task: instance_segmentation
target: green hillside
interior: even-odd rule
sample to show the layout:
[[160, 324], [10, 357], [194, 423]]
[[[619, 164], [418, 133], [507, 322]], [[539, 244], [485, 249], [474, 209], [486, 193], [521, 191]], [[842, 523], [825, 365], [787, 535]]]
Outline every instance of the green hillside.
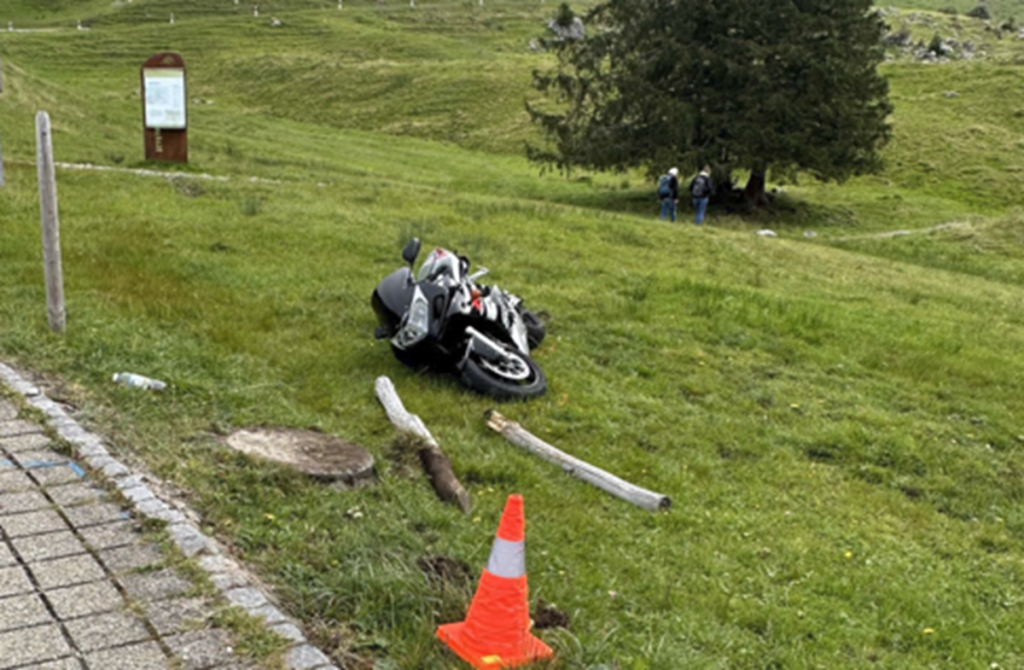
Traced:
[[[969, 37], [985, 55], [932, 64], [895, 49], [885, 67], [896, 108], [885, 173], [840, 185], [784, 184], [772, 210], [747, 218], [713, 208], [707, 227], [659, 223], [648, 176], [543, 174], [523, 158], [523, 143], [540, 141], [524, 112], [532, 70], [550, 62], [531, 46], [557, 5], [539, 2], [338, 3], [295, 0], [236, 5], [232, 1], [14, 2], [0, 8], [0, 131], [7, 183], [0, 192], [0, 359], [39, 373], [47, 390], [129, 457], [182, 489], [214, 534], [278, 590], [284, 604], [340, 668], [451, 668], [457, 664], [433, 636], [436, 625], [463, 618], [508, 493], [525, 496], [530, 594], [568, 614], [570, 627], [535, 631], [556, 650], [558, 668], [1012, 668], [1024, 665], [1024, 381], [1024, 256], [1021, 223], [1024, 41], [996, 36], [979, 22], [936, 12], [908, 27], [917, 39]], [[549, 314], [547, 341], [535, 353], [551, 384], [544, 398], [497, 408], [555, 447], [673, 499], [666, 513], [638, 510], [515, 448], [487, 429], [482, 416], [494, 403], [465, 391], [454, 379], [402, 367], [373, 333], [369, 296], [377, 281], [400, 264], [401, 246], [412, 236], [468, 254], [497, 283]], [[377, 460], [378, 482], [362, 489], [336, 490], [224, 449], [224, 434], [251, 425], [315, 428], [367, 446]], [[178, 51], [188, 63], [189, 166], [158, 166], [143, 161], [139, 68], [149, 54]], [[41, 109], [53, 120], [55, 151], [58, 171], [68, 328], [62, 337], [47, 329], [40, 249], [33, 120]], [[426, 422], [474, 499], [471, 515], [441, 504], [374, 398], [373, 381], [389, 375], [408, 408]], [[108, 381], [122, 369], [168, 380], [165, 394], [132, 393]], [[440, 555], [466, 565], [469, 575], [438, 580], [419, 567]]]

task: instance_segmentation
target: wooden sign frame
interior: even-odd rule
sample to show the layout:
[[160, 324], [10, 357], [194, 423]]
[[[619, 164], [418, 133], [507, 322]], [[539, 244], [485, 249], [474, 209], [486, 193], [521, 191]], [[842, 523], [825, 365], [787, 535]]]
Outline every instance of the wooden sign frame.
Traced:
[[187, 137], [187, 95], [185, 63], [180, 54], [172, 52], [160, 52], [147, 59], [140, 69], [140, 76], [142, 96], [145, 156], [147, 160], [188, 162]]

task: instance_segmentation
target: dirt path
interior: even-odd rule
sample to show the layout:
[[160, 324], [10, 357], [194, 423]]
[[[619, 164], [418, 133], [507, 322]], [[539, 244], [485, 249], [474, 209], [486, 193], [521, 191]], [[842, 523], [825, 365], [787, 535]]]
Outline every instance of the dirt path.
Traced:
[[968, 222], [949, 222], [919, 229], [887, 231], [878, 233], [873, 233], [860, 235], [826, 238], [830, 242], [854, 241], [868, 239], [885, 239], [918, 234], [928, 233], [936, 231], [968, 227]]

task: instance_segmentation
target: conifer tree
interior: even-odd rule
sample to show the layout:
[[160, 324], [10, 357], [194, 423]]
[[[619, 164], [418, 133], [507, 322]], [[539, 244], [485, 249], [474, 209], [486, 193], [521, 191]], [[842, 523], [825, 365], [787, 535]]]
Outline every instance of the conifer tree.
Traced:
[[546, 147], [530, 146], [528, 152], [531, 159], [567, 171], [577, 167], [609, 171], [645, 166], [652, 174], [673, 163], [695, 168], [708, 162], [725, 171], [750, 170], [746, 199], [752, 204], [763, 204], [765, 179], [769, 169], [779, 175], [809, 174], [820, 180], [841, 182], [850, 176], [879, 170], [879, 150], [890, 137], [888, 83], [876, 70], [884, 55], [881, 39], [885, 26], [868, 0], [604, 0], [586, 15], [587, 37], [581, 40], [549, 40], [546, 45], [559, 57], [556, 68], [534, 74], [534, 84], [548, 100], [528, 105], [533, 120], [541, 126], [551, 143]]

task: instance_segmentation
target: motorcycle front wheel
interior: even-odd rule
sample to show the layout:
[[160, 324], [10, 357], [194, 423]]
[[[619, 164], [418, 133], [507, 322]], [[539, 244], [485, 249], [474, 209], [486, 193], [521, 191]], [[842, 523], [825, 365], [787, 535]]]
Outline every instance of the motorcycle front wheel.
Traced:
[[465, 385], [480, 393], [500, 400], [515, 399], [524, 399], [541, 396], [546, 392], [546, 378], [541, 368], [529, 357], [510, 347], [505, 346], [505, 358], [500, 361], [491, 361], [472, 351], [463, 364], [461, 378]]

